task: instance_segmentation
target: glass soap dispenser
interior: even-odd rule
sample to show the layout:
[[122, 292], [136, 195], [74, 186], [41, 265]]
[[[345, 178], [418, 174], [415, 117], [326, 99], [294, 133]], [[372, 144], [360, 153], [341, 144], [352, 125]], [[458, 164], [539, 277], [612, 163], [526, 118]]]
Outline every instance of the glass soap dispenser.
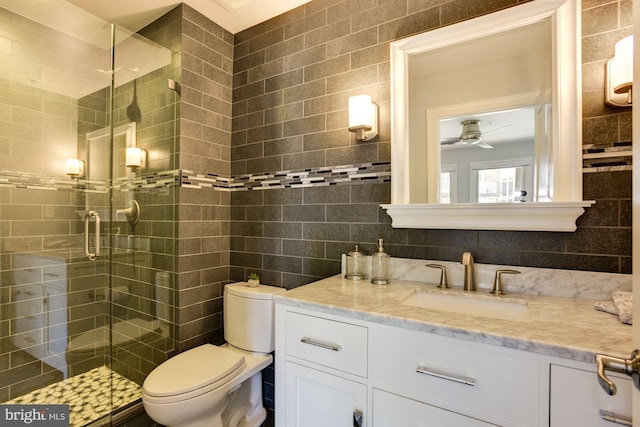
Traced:
[[383, 239], [378, 239], [378, 247], [376, 251], [372, 256], [372, 266], [371, 283], [379, 285], [385, 285], [389, 283], [389, 255], [384, 252], [383, 243]]

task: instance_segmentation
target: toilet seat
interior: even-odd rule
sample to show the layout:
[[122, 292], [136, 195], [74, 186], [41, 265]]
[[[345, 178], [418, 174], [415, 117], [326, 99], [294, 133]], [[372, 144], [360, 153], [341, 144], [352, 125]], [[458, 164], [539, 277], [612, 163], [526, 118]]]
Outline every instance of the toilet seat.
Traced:
[[246, 363], [243, 355], [225, 348], [209, 344], [205, 344], [182, 353], [164, 362], [151, 372], [144, 381], [142, 389], [143, 396], [151, 403], [169, 403], [189, 399], [212, 391], [226, 384], [238, 375], [244, 368]]

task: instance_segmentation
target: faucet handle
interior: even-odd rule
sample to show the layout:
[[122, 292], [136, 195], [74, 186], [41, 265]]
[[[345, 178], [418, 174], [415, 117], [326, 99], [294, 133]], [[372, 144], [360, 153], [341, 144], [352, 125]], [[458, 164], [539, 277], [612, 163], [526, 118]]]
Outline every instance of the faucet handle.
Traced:
[[504, 293], [502, 289], [502, 282], [501, 278], [502, 274], [520, 274], [521, 272], [519, 271], [507, 269], [500, 269], [496, 271], [496, 273], [491, 294], [499, 295], [503, 295]]
[[439, 264], [429, 264], [425, 265], [425, 266], [433, 268], [437, 268], [441, 270], [441, 274], [440, 281], [439, 285], [436, 287], [443, 289], [445, 289], [449, 287], [447, 281], [446, 266]]

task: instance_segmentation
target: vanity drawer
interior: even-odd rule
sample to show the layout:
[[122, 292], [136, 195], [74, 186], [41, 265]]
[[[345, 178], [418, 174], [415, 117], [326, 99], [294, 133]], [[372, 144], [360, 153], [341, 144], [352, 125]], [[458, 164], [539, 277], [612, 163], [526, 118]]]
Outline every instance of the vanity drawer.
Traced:
[[374, 388], [373, 393], [373, 427], [396, 427], [423, 426], [425, 420], [429, 420], [429, 425], [436, 426], [449, 426], [482, 427], [495, 426], [476, 419], [467, 417], [459, 414], [417, 401], [380, 390]]
[[543, 379], [548, 369], [539, 361], [526, 358], [508, 349], [477, 344], [426, 333], [385, 328], [376, 328], [371, 333], [370, 375], [375, 387], [406, 396], [429, 404], [501, 425], [540, 426], [544, 412], [544, 397], [542, 393]]
[[366, 327], [293, 312], [286, 312], [286, 351], [288, 355], [331, 368], [363, 377], [367, 377], [367, 353], [368, 331]]
[[623, 424], [620, 422], [616, 423], [603, 419], [612, 416], [621, 421], [626, 420], [631, 422], [632, 416], [632, 382], [628, 377], [607, 371], [607, 377], [617, 385], [617, 393], [613, 396], [608, 395], [599, 385], [594, 367], [588, 366], [588, 370], [579, 369], [551, 364], [550, 427], [559, 427], [572, 425], [584, 427], [610, 427]]

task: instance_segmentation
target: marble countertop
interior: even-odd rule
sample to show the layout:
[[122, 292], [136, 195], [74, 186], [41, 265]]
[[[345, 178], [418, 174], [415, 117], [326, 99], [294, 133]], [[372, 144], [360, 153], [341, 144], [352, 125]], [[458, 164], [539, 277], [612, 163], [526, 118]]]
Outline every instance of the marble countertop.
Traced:
[[499, 296], [490, 295], [486, 289], [480, 289], [467, 297], [472, 298], [500, 298], [526, 304], [529, 309], [529, 319], [525, 321], [504, 320], [409, 306], [401, 303], [418, 289], [442, 293], [459, 293], [462, 289], [438, 290], [435, 285], [406, 280], [395, 280], [384, 286], [373, 285], [367, 281], [355, 281], [344, 279], [342, 275], [337, 275], [274, 296], [274, 300], [280, 304], [338, 315], [360, 320], [458, 338], [590, 363], [594, 362], [595, 353], [604, 353], [612, 356], [628, 358], [632, 350], [632, 327], [621, 323], [617, 316], [594, 310], [594, 300], [515, 293]]

